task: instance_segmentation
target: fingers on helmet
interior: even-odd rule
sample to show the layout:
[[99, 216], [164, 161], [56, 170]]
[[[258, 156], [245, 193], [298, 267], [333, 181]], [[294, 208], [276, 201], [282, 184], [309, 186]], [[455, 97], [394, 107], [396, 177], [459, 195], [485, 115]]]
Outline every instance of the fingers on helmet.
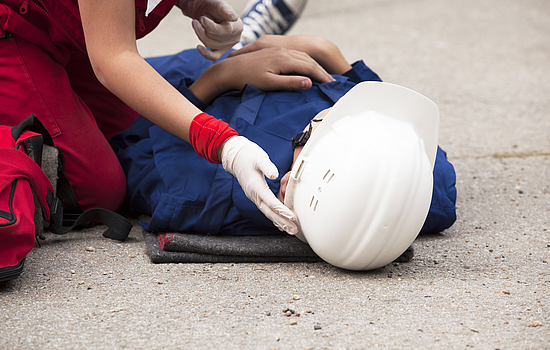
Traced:
[[286, 207], [281, 203], [277, 201], [277, 204], [272, 206], [267, 205], [265, 202], [261, 205], [259, 207], [266, 217], [271, 220], [276, 227], [280, 230], [292, 235], [297, 234], [298, 230], [297, 226], [294, 221], [295, 221], [295, 217], [293, 213]]

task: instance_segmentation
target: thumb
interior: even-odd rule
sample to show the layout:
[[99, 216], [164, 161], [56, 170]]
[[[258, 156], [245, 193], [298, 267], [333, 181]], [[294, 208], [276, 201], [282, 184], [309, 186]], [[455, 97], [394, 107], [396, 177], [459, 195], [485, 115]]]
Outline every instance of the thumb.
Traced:
[[279, 173], [277, 167], [274, 165], [266, 154], [264, 158], [263, 156], [262, 158], [257, 160], [257, 167], [267, 178], [272, 179], [272, 180], [277, 178]]
[[205, 47], [202, 45], [197, 45], [197, 49], [199, 52], [203, 57], [212, 61], [216, 61], [222, 56], [224, 52], [219, 50], [209, 50]]

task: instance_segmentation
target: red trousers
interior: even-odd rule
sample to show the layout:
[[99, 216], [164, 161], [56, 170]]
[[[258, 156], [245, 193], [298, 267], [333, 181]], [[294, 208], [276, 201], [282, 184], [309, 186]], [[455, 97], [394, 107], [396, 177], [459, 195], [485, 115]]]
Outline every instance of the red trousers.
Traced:
[[95, 206], [117, 211], [126, 196], [126, 179], [118, 160], [108, 142], [113, 135], [129, 127], [137, 116], [135, 112], [100, 84], [94, 75], [88, 57], [82, 52], [76, 51], [66, 52], [66, 59], [62, 62], [57, 61], [42, 48], [24, 39], [20, 36], [6, 32], [5, 38], [0, 37], [0, 124], [15, 125], [31, 114], [35, 114], [42, 122], [54, 138], [54, 143], [63, 150], [65, 161], [64, 170], [84, 211]]

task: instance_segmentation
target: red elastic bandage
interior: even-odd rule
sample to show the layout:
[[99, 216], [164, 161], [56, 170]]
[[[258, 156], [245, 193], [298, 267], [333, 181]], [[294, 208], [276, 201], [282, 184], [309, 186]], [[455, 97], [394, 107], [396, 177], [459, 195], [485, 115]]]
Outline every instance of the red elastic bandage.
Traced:
[[203, 112], [197, 115], [192, 121], [189, 130], [189, 140], [196, 153], [198, 154], [210, 162], [219, 164], [221, 163], [218, 159], [218, 151], [220, 147], [225, 141], [234, 136], [238, 136], [238, 133], [223, 121], [215, 118]]

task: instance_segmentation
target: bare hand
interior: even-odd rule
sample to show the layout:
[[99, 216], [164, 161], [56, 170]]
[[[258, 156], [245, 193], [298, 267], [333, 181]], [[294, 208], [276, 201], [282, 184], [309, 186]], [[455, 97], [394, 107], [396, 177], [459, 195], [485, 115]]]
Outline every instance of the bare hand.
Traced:
[[257, 51], [268, 48], [272, 48], [276, 47], [299, 51], [306, 53], [332, 74], [342, 74], [352, 68], [335, 44], [324, 38], [316, 36], [304, 35], [289, 36], [273, 35], [263, 35], [254, 42], [249, 44], [238, 50], [232, 52], [228, 57], [233, 57]]
[[322, 83], [334, 81], [334, 78], [322, 67], [306, 53], [300, 51], [287, 49], [278, 47], [273, 47], [251, 52], [246, 55], [237, 55], [227, 59], [225, 63], [231, 65], [235, 75], [233, 82], [235, 89], [241, 89], [247, 83], [265, 91], [283, 89], [301, 90], [311, 88], [312, 84], [311, 79]]
[[210, 67], [189, 89], [203, 102], [208, 103], [217, 96], [227, 91], [242, 89], [247, 83], [265, 91], [284, 89], [297, 90], [306, 90], [312, 87], [312, 79], [322, 83], [333, 81], [335, 80], [329, 73], [307, 54], [303, 52], [277, 47], [270, 47], [245, 54], [237, 55], [221, 61]]

